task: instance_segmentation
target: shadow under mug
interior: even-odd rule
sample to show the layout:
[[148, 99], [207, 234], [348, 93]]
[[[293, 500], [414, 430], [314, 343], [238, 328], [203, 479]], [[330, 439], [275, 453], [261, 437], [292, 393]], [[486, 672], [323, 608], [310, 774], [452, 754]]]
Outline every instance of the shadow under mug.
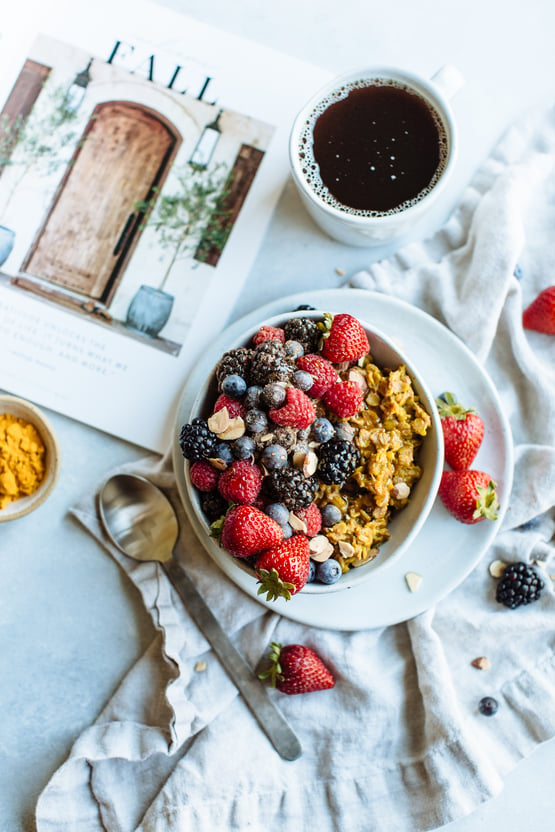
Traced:
[[[464, 78], [456, 67], [446, 64], [428, 80], [406, 70], [389, 67], [373, 67], [350, 71], [330, 81], [311, 98], [296, 117], [290, 136], [289, 151], [292, 177], [305, 208], [322, 230], [335, 240], [349, 245], [369, 247], [388, 243], [403, 236], [423, 217], [444, 190], [454, 168], [458, 148], [457, 129], [449, 101], [464, 84]], [[341, 90], [344, 86], [350, 90], [353, 86], [372, 86], [373, 82], [383, 83], [385, 81], [416, 94], [428, 104], [440, 119], [446, 147], [445, 158], [435, 184], [405, 207], [371, 215], [347, 207], [343, 209], [331, 204], [316, 192], [306, 173], [306, 143], [311, 141], [313, 124], [320, 113], [334, 101], [346, 96]], [[322, 191], [322, 182], [318, 190]]]

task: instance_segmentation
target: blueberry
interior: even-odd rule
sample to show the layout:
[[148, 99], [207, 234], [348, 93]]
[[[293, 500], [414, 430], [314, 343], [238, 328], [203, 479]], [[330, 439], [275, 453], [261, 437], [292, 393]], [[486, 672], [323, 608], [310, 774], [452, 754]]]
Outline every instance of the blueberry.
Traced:
[[499, 706], [497, 700], [490, 696], [486, 696], [480, 700], [478, 707], [481, 714], [488, 716], [492, 716], [496, 714]]
[[332, 424], [329, 420], [323, 417], [319, 417], [312, 423], [312, 431], [314, 439], [318, 442], [324, 443], [330, 440], [334, 436], [335, 432], [334, 426]]
[[321, 509], [322, 522], [323, 526], [328, 527], [332, 526], [339, 522], [342, 518], [342, 514], [339, 508], [331, 503], [329, 503], [324, 506]]
[[304, 354], [304, 349], [302, 345], [297, 341], [293, 340], [287, 340], [284, 344], [284, 350], [286, 355], [291, 358], [295, 360], [300, 357]]
[[261, 457], [262, 462], [268, 471], [275, 470], [287, 466], [288, 460], [287, 450], [282, 446], [278, 444], [270, 444], [264, 448]]
[[233, 456], [237, 459], [249, 459], [254, 456], [255, 448], [255, 442], [250, 436], [244, 435], [234, 441], [232, 445], [232, 450]]
[[317, 578], [320, 582], [327, 584], [333, 584], [341, 578], [342, 572], [342, 568], [338, 561], [333, 558], [329, 558], [329, 559], [318, 564], [316, 572]]
[[307, 584], [315, 581], [316, 577], [316, 562], [311, 559], [309, 562], [309, 572], [307, 580]]
[[314, 380], [311, 374], [306, 371], [298, 370], [293, 373], [292, 380], [293, 385], [302, 391], [306, 392], [310, 390], [314, 383]]
[[222, 441], [216, 444], [213, 455], [215, 458], [223, 460], [225, 463], [230, 464], [233, 462], [234, 456], [230, 444]]
[[258, 386], [251, 386], [247, 388], [243, 402], [247, 410], [257, 408], [259, 404], [262, 388]]
[[286, 393], [285, 389], [282, 385], [275, 383], [268, 383], [262, 388], [261, 398], [262, 402], [269, 408], [278, 408], [283, 404], [286, 398]]
[[274, 520], [281, 526], [288, 524], [289, 515], [289, 511], [286, 506], [280, 503], [270, 503], [265, 508], [265, 513]]
[[347, 422], [339, 422], [334, 425], [335, 431], [335, 438], [344, 441], [350, 441], [354, 438], [355, 431], [354, 427]]
[[282, 525], [281, 524], [281, 528], [283, 533], [283, 540], [291, 538], [293, 534], [293, 530], [290, 524], [286, 523]]
[[247, 411], [245, 415], [245, 422], [247, 429], [252, 433], [260, 433], [266, 431], [268, 424], [268, 419], [266, 413], [259, 409], [254, 408]]
[[236, 374], [231, 374], [224, 378], [221, 384], [221, 389], [224, 394], [235, 399], [241, 398], [245, 393], [247, 389], [246, 381], [240, 376]]

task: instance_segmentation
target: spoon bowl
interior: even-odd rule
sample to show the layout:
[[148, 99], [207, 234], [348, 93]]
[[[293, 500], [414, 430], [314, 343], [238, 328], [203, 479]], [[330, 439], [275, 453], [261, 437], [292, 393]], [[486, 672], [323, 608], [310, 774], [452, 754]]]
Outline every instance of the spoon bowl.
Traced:
[[102, 525], [108, 537], [119, 550], [135, 560], [158, 562], [177, 591], [187, 610], [211, 646], [257, 721], [281, 756], [287, 760], [296, 760], [302, 753], [300, 742], [252, 669], [234, 646], [193, 583], [179, 562], [179, 523], [172, 505], [164, 493], [148, 479], [134, 474], [116, 474], [105, 482], [98, 494], [98, 511]]

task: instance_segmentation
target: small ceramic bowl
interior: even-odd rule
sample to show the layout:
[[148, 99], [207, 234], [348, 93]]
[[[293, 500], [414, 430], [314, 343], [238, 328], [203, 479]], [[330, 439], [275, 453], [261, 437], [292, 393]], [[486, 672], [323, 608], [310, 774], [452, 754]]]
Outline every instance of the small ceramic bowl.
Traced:
[[[359, 319], [367, 333], [374, 362], [382, 368], [395, 369], [401, 365], [405, 366], [422, 405], [430, 416], [431, 426], [419, 450], [418, 461], [424, 473], [414, 487], [408, 504], [392, 518], [388, 526], [391, 536], [380, 548], [377, 556], [366, 564], [349, 570], [335, 583], [328, 585], [316, 582], [309, 583], [302, 589], [303, 594], [327, 594], [352, 587], [371, 578], [377, 569], [386, 568], [406, 552], [424, 524], [433, 506], [440, 483], [444, 460], [443, 437], [439, 416], [434, 398], [420, 373], [410, 360], [386, 334]], [[256, 579], [253, 569], [243, 559], [234, 557], [219, 546], [211, 535], [208, 522], [202, 511], [198, 492], [192, 485], [189, 474], [189, 464], [185, 462], [186, 506], [193, 510], [196, 529], [202, 529], [205, 547], [223, 570], [241, 586], [251, 577], [254, 583]], [[259, 323], [228, 346], [228, 350], [248, 345], [254, 335], [262, 325], [281, 326], [288, 318], [304, 316], [322, 320], [324, 312], [311, 310], [278, 315]], [[212, 413], [212, 406], [218, 394], [213, 372], [199, 391], [193, 404], [190, 420], [198, 416], [206, 418]]]
[[30, 513], [41, 505], [51, 493], [58, 478], [60, 461], [60, 449], [52, 425], [38, 407], [21, 398], [9, 395], [0, 395], [0, 414], [8, 413], [34, 425], [40, 435], [46, 449], [45, 464], [45, 474], [37, 489], [32, 494], [22, 497], [7, 504], [0, 512], [0, 522], [16, 519]]

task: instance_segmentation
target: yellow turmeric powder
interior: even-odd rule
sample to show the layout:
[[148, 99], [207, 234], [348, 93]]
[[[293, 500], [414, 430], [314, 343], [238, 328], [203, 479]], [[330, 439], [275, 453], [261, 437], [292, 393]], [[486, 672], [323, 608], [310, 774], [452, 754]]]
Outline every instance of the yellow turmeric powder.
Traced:
[[34, 426], [25, 420], [8, 413], [0, 414], [0, 510], [10, 503], [34, 492], [38, 487], [43, 479], [45, 472], [46, 449], [40, 435]]

